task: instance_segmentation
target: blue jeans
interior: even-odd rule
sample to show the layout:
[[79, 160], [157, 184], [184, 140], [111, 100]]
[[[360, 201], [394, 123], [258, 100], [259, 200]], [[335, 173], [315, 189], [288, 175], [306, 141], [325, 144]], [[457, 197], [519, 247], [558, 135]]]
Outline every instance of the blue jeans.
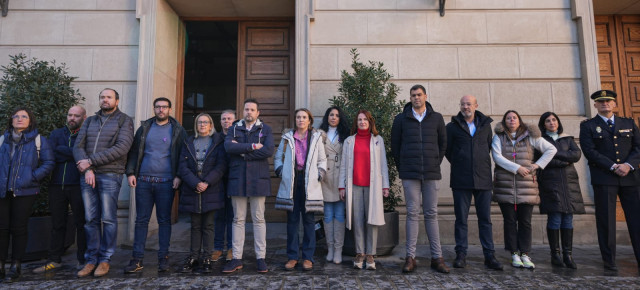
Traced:
[[115, 251], [117, 239], [117, 203], [123, 177], [123, 174], [107, 173], [97, 173], [95, 176], [95, 189], [85, 183], [84, 178], [81, 178], [81, 186], [84, 205], [86, 222], [85, 227], [85, 231], [87, 238], [87, 250], [85, 254], [85, 259], [86, 263], [95, 265], [101, 262], [105, 262], [109, 263], [111, 258]]
[[555, 230], [560, 229], [572, 229], [573, 227], [572, 223], [573, 219], [573, 215], [574, 214], [570, 213], [550, 212], [552, 213], [548, 213], [547, 228]]
[[225, 201], [224, 208], [220, 209], [215, 212], [215, 223], [214, 227], [215, 231], [214, 240], [214, 250], [218, 250], [220, 251], [224, 250], [225, 238], [226, 233], [226, 240], [227, 248], [230, 249], [232, 248], [232, 224], [234, 216], [233, 209], [230, 198], [225, 196]]
[[154, 183], [143, 181], [138, 179], [135, 193], [136, 209], [136, 214], [133, 249], [132, 257], [136, 259], [142, 259], [144, 256], [144, 249], [147, 237], [149, 221], [155, 204], [156, 210], [156, 215], [159, 228], [158, 235], [159, 244], [158, 257], [163, 258], [167, 256], [169, 251], [171, 232], [171, 213], [174, 196], [173, 181], [169, 181], [160, 183]]
[[476, 214], [478, 218], [479, 237], [483, 250], [484, 257], [489, 257], [495, 253], [492, 233], [491, 208], [492, 190], [473, 190], [453, 189], [454, 207], [455, 216], [456, 216], [454, 233], [456, 242], [455, 251], [466, 254], [468, 246], [468, 217], [472, 196], [475, 200]]
[[338, 221], [339, 222], [344, 223], [345, 219], [345, 202], [343, 201], [338, 201], [336, 202], [324, 202], [324, 221], [325, 223], [329, 223], [333, 221], [334, 219]]
[[304, 233], [302, 244], [302, 259], [313, 261], [313, 256], [316, 245], [315, 232], [314, 213], [312, 212], [307, 213], [305, 207], [306, 194], [304, 176], [304, 172], [301, 174], [296, 174], [294, 185], [294, 206], [292, 212], [287, 211], [287, 255], [289, 260], [299, 260], [299, 236], [298, 229], [301, 217], [302, 215], [302, 221]]

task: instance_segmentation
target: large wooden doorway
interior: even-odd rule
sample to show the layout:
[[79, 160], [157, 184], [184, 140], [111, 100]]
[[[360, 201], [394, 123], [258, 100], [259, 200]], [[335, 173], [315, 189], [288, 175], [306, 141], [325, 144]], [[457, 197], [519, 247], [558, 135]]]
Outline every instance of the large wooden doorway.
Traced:
[[[640, 124], [640, 15], [602, 15], [595, 17], [595, 22], [601, 82], [602, 89], [609, 89], [618, 93], [617, 108], [616, 115], [631, 117], [635, 120], [636, 124]], [[616, 216], [617, 221], [625, 221], [624, 215], [618, 200]]]

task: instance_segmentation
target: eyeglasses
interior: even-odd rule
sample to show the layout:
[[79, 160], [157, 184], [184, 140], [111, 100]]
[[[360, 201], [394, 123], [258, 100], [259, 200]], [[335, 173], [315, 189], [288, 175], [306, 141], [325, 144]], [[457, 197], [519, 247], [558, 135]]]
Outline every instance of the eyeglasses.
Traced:
[[153, 107], [156, 109], [160, 109], [165, 110], [170, 108], [170, 106], [161, 106], [157, 105]]
[[208, 121], [198, 121], [197, 124], [200, 125], [205, 125], [212, 124]]
[[12, 116], [12, 119], [29, 119], [29, 116], [27, 115], [16, 115]]

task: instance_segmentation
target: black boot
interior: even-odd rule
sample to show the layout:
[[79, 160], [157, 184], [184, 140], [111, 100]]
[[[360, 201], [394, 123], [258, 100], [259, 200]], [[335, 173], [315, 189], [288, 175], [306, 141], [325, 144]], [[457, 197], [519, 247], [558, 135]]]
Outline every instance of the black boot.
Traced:
[[547, 228], [547, 232], [549, 243], [550, 248], [551, 260], [552, 265], [557, 266], [563, 266], [563, 263], [562, 258], [560, 252], [560, 230], [556, 229], [551, 229]]
[[568, 268], [577, 269], [577, 266], [573, 260], [572, 255], [572, 247], [573, 229], [561, 229], [562, 243], [563, 255], [563, 259], [564, 263]]
[[6, 276], [6, 277], [4, 281], [10, 283], [18, 281], [21, 275], [21, 262], [19, 261], [13, 261], [9, 270], [9, 272]]
[[0, 280], [3, 280], [5, 277], [6, 272], [5, 271], [5, 261], [0, 261]]

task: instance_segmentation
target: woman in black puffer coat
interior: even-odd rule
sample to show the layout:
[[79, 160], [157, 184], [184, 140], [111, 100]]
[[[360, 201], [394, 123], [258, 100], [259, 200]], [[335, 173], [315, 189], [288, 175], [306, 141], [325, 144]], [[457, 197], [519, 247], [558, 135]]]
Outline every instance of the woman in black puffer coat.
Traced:
[[202, 246], [202, 271], [206, 273], [213, 271], [211, 257], [213, 251], [214, 235], [214, 212], [224, 206], [225, 191], [222, 179], [227, 169], [227, 156], [224, 147], [224, 140], [220, 133], [215, 133], [213, 120], [209, 114], [203, 113], [196, 116], [195, 129], [195, 135], [186, 139], [181, 153], [178, 172], [182, 180], [181, 193], [178, 210], [191, 213], [191, 238], [190, 255], [180, 271], [184, 273], [192, 271], [198, 263]]
[[[538, 173], [540, 197], [541, 198], [540, 209], [541, 213], [548, 215], [547, 226], [547, 231], [551, 254], [551, 261], [553, 265], [560, 266], [565, 265], [570, 268], [577, 269], [576, 265], [572, 258], [573, 214], [581, 214], [585, 213], [578, 175], [574, 165], [581, 157], [581, 152], [573, 137], [563, 133], [563, 128], [558, 116], [552, 112], [546, 112], [540, 118], [538, 125], [541, 131], [543, 138], [552, 144], [557, 148], [557, 153], [545, 169]], [[562, 239], [563, 258], [560, 255], [560, 235]]]

